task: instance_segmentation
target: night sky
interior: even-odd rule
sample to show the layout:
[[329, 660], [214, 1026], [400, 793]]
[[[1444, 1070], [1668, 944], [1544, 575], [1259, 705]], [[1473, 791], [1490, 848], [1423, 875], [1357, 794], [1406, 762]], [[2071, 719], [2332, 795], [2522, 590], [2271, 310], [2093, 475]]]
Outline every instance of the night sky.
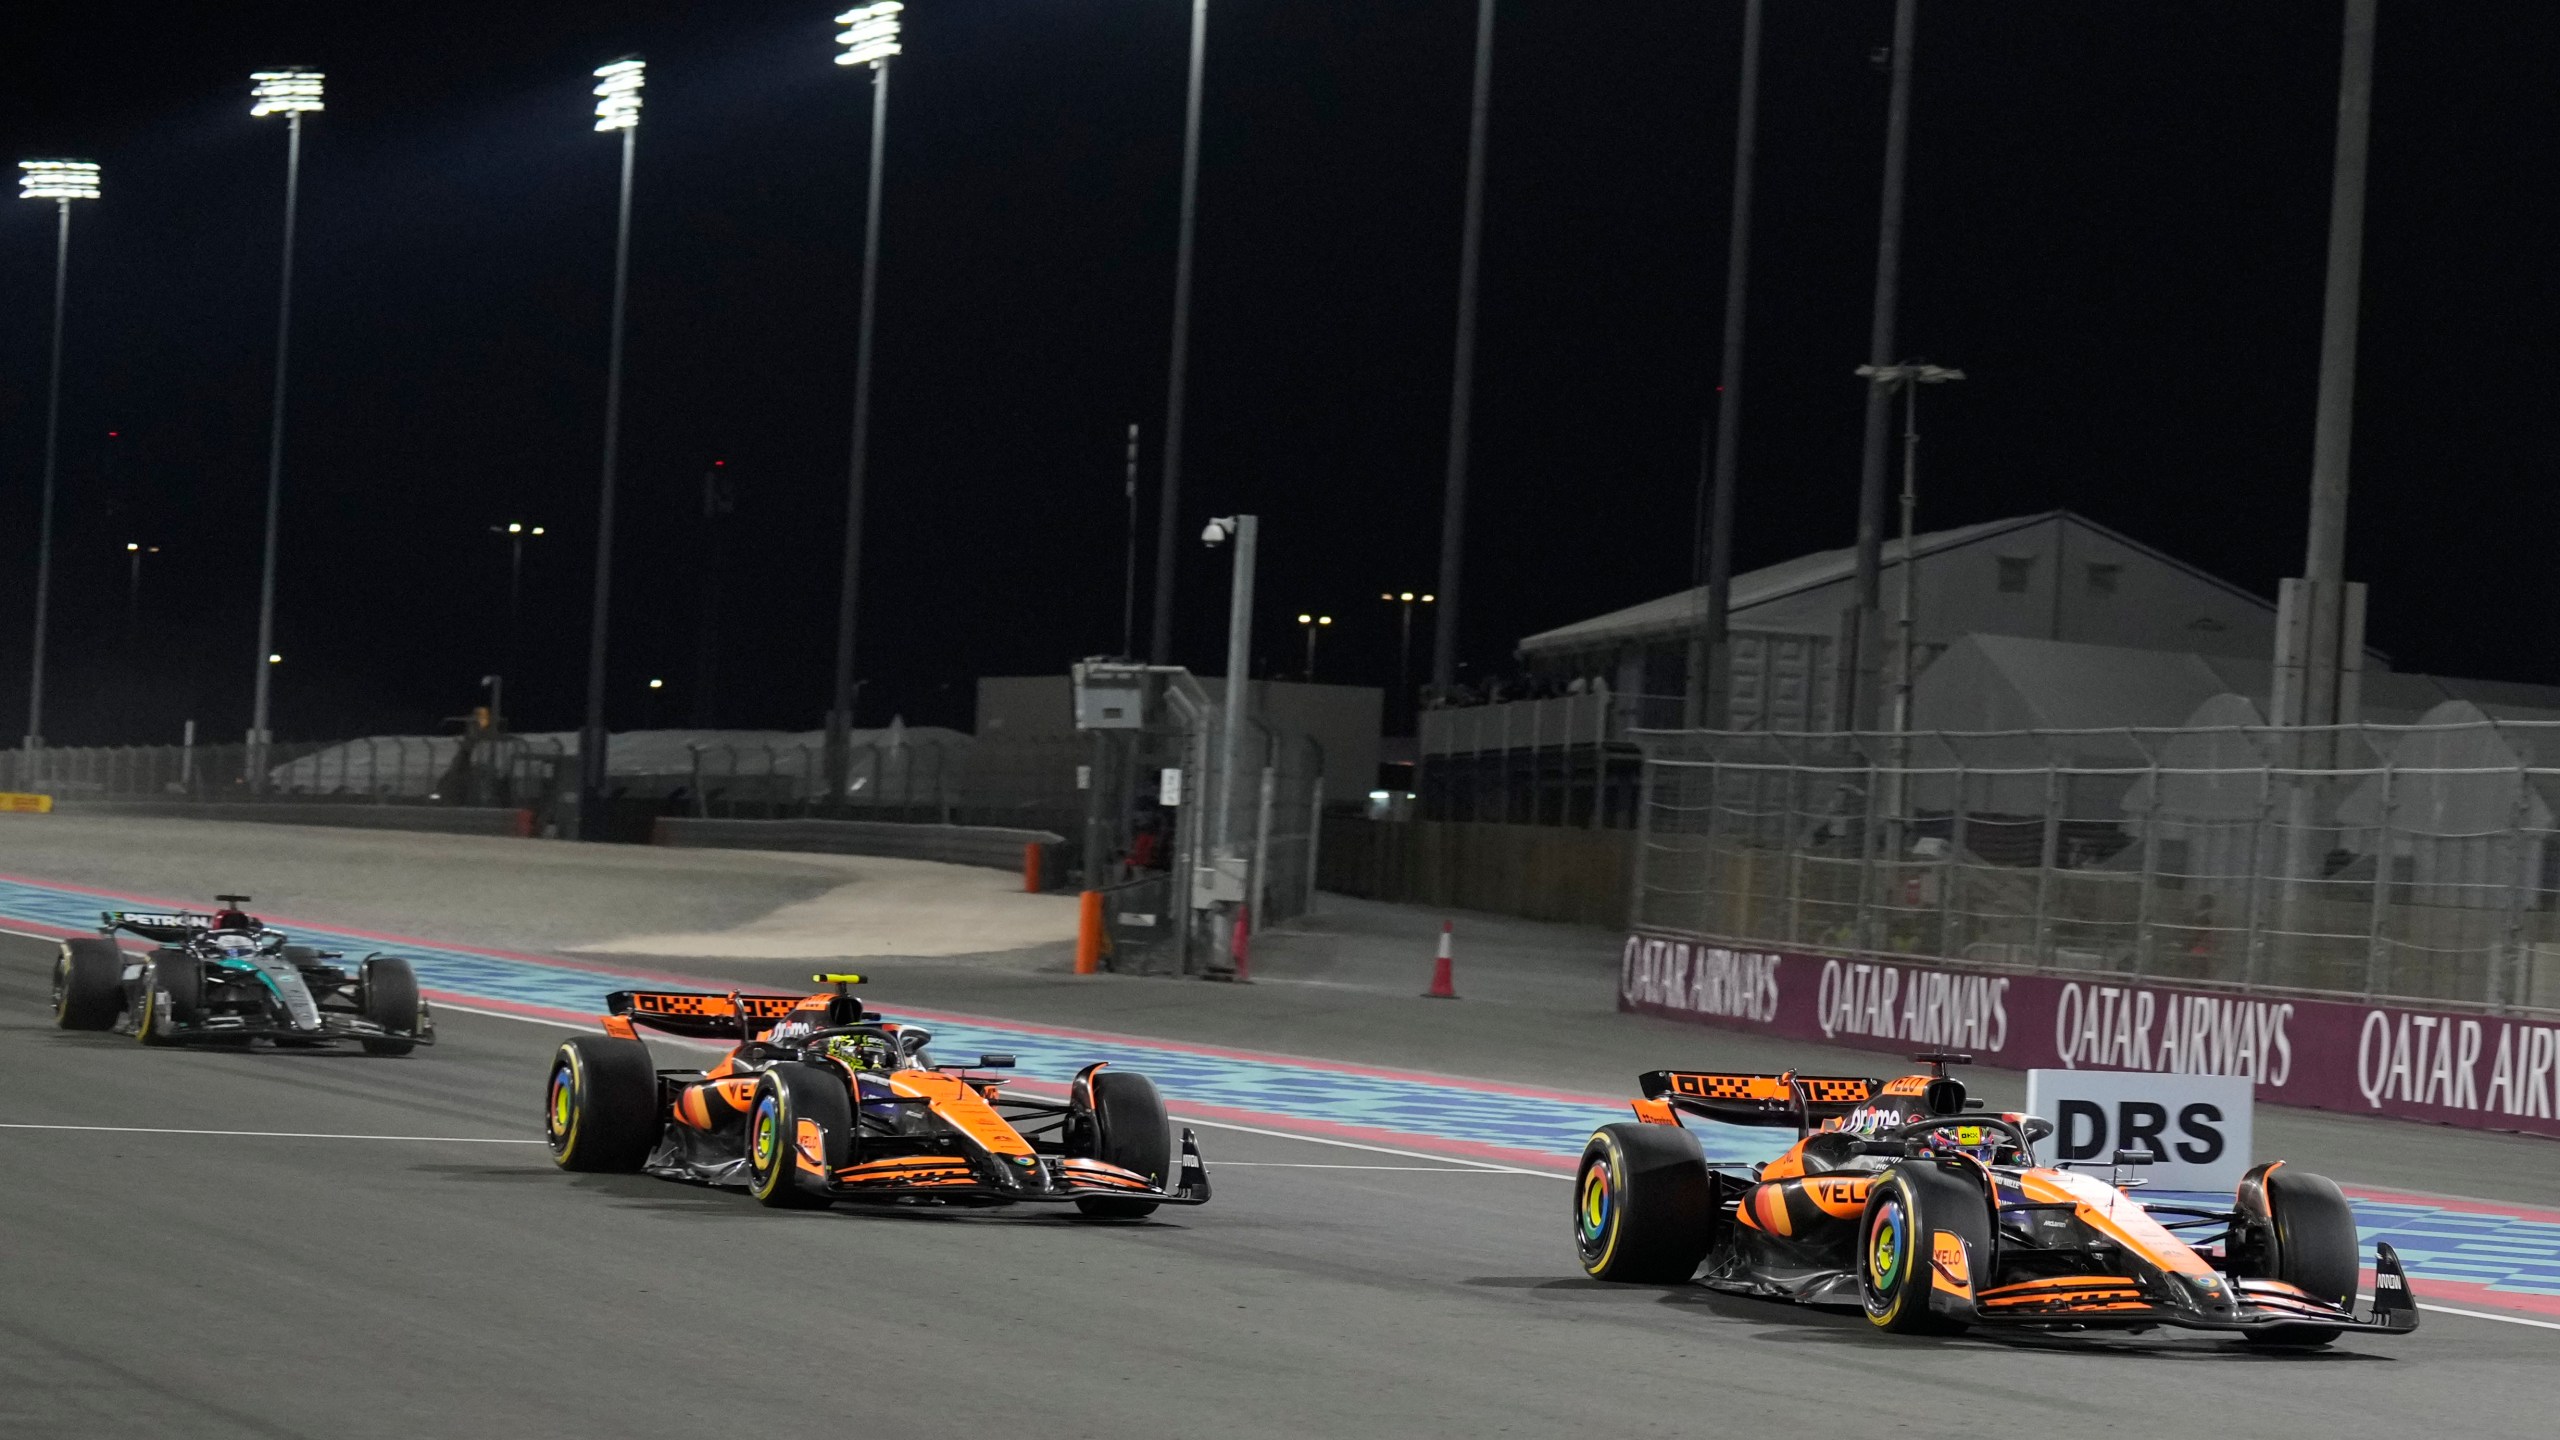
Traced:
[[[535, 4], [18, 7], [0, 68], [0, 130], [15, 157], [96, 158], [107, 196], [75, 214], [49, 729], [55, 743], [173, 742], [183, 719], [232, 740], [248, 722], [285, 129], [247, 116], [247, 72], [292, 63], [328, 72], [328, 110], [307, 126], [274, 725], [281, 738], [439, 729], [504, 662], [507, 520], [547, 525], [529, 555], [519, 723], [573, 727], [582, 704], [618, 142], [590, 131], [590, 69], [629, 52], [651, 66], [639, 151], [611, 724], [642, 724], [646, 678], [667, 678], [659, 723], [690, 720], [705, 559], [701, 477], [716, 459], [734, 476], [715, 721], [814, 728], [828, 691], [849, 419], [869, 87], [836, 65], [826, 4]], [[2069, 506], [2265, 594], [2301, 566], [2339, 40], [2338, 5], [1928, 3], [1918, 44], [1903, 349], [1972, 376], [1927, 398], [1923, 526]], [[914, 0], [891, 103], [861, 718], [966, 725], [975, 675], [1046, 672], [1120, 645], [1123, 428], [1144, 424], [1149, 537], [1162, 417], [1189, 6], [1182, 0]], [[1192, 538], [1212, 512], [1265, 516], [1260, 655], [1295, 671], [1300, 609], [1333, 613], [1321, 678], [1391, 682], [1396, 618], [1377, 593], [1435, 583], [1473, 0], [1213, 0], [1176, 659], [1221, 668], [1226, 560]], [[1522, 635], [1683, 586], [1719, 324], [1740, 0], [1503, 0], [1497, 49], [1463, 659], [1482, 674]], [[2398, 4], [2381, 18], [2349, 576], [2372, 584], [2370, 638], [2405, 669], [2552, 681], [2550, 344], [2560, 9]], [[1852, 540], [1886, 75], [1889, 0], [1776, 0], [1769, 16], [1737, 561], [1744, 568]], [[51, 206], [7, 203], [0, 226], [0, 725], [14, 738], [24, 706], [52, 258]], [[125, 542], [157, 543], [130, 628]]]

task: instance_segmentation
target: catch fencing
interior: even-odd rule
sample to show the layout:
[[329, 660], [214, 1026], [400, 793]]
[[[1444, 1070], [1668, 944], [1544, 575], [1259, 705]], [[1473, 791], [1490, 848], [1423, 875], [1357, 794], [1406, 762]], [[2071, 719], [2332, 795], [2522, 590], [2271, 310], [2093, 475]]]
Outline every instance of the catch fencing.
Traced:
[[[554, 790], [564, 761], [572, 752], [552, 737], [497, 737], [466, 744], [457, 737], [383, 736], [336, 742], [273, 743], [258, 751], [242, 743], [156, 746], [68, 747], [0, 752], [0, 790], [44, 792], [61, 799], [243, 802], [252, 798], [500, 806], [537, 806]], [[262, 757], [267, 774], [263, 794], [252, 778]]]
[[1875, 956], [1942, 957], [1984, 968], [2145, 977], [2205, 988], [2352, 996], [2507, 1010], [2560, 1010], [2560, 723], [2495, 722], [2469, 725], [1816, 735], [1727, 732], [1638, 732], [1645, 749], [1633, 921], [1637, 929], [1739, 944]]

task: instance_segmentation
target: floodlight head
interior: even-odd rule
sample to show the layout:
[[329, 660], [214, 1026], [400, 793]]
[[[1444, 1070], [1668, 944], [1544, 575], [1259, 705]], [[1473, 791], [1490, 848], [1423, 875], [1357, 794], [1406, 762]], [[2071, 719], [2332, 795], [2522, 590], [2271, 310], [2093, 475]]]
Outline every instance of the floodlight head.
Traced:
[[648, 683], [648, 688], [655, 690], [662, 689], [664, 685], [663, 679], [657, 678], [652, 678]]
[[138, 552], [141, 548], [137, 542], [129, 542], [124, 548], [129, 552]]
[[510, 522], [506, 527], [506, 532], [511, 535], [521, 533], [524, 527], [519, 522]]
[[592, 91], [598, 98], [595, 131], [602, 132], [636, 129], [640, 114], [645, 63], [634, 56], [598, 68], [594, 73], [599, 82]]
[[61, 201], [98, 199], [100, 195], [100, 168], [95, 162], [64, 160], [29, 160], [20, 162], [22, 191], [20, 198]]
[[843, 66], [870, 66], [876, 69], [903, 50], [899, 42], [902, 21], [898, 17], [905, 7], [900, 0], [879, 0], [872, 4], [858, 6], [836, 17], [838, 24], [848, 27], [836, 38], [847, 49], [836, 56], [836, 63]]
[[276, 71], [253, 73], [253, 118], [275, 114], [297, 115], [323, 111], [323, 73], [295, 67]]
[[1297, 618], [1298, 623], [1302, 625], [1308, 625], [1314, 623], [1312, 615], [1301, 613]]
[[1236, 517], [1218, 517], [1210, 520], [1202, 532], [1201, 539], [1205, 545], [1212, 547], [1222, 544], [1236, 529]]
[[533, 526], [529, 532], [531, 535], [538, 536], [545, 534], [545, 529], [541, 526]]

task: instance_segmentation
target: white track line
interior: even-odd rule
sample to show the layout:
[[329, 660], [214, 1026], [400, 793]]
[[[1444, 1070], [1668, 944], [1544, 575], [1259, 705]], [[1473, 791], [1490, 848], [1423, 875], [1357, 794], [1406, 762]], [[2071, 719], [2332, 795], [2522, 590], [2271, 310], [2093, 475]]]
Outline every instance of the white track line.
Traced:
[[2560, 1330], [2560, 1321], [2547, 1320], [2446, 1306], [2421, 1301], [2417, 1306], [2419, 1310], [2552, 1330]]
[[1489, 1172], [1463, 1169], [1452, 1166], [1417, 1166], [1298, 1162], [1253, 1162], [1221, 1160], [1220, 1169], [1243, 1168], [1291, 1168], [1332, 1171], [1372, 1171], [1422, 1173], [1481, 1174]]
[[1515, 1174], [1555, 1179], [1569, 1179], [1573, 1177], [1559, 1172], [1535, 1170], [1425, 1151], [1411, 1150], [1309, 1135], [1282, 1130], [1248, 1126], [1175, 1114], [1171, 1117], [1179, 1122], [1211, 1128], [1414, 1159], [1438, 1161], [1445, 1165], [1495, 1173]]
[[0, 1122], [0, 1129], [23, 1130], [208, 1136], [219, 1137], [273, 1138], [463, 1144], [504, 1144], [523, 1145], [546, 1144], [546, 1140], [519, 1138], [282, 1132], [97, 1125], [38, 1124]]

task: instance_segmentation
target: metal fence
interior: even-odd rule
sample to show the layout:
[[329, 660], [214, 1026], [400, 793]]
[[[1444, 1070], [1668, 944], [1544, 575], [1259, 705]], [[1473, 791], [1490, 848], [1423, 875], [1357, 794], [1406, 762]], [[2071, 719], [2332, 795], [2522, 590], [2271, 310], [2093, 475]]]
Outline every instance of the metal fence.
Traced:
[[1083, 820], [1077, 773], [1084, 749], [1074, 737], [978, 738], [926, 738], [854, 745], [848, 769], [848, 795], [839, 801], [828, 800], [823, 744], [816, 742], [726, 742], [686, 745], [681, 762], [681, 808], [696, 816], [724, 818], [794, 818], [812, 815], [1046, 829], [1073, 835]]
[[1641, 926], [1719, 939], [1854, 953], [1945, 957], [1987, 966], [2140, 976], [2204, 985], [2560, 1011], [2560, 723], [2287, 730], [2261, 728], [1825, 735], [1713, 732], [1647, 732], [1633, 918]]
[[[550, 791], [567, 752], [557, 740], [544, 737], [502, 737], [466, 745], [457, 737], [384, 737], [335, 742], [276, 743], [263, 747], [267, 771], [263, 797], [275, 799], [510, 805], [532, 805]], [[251, 746], [235, 743], [167, 746], [68, 747], [0, 752], [0, 790], [41, 791], [66, 800], [240, 801], [256, 797]]]

